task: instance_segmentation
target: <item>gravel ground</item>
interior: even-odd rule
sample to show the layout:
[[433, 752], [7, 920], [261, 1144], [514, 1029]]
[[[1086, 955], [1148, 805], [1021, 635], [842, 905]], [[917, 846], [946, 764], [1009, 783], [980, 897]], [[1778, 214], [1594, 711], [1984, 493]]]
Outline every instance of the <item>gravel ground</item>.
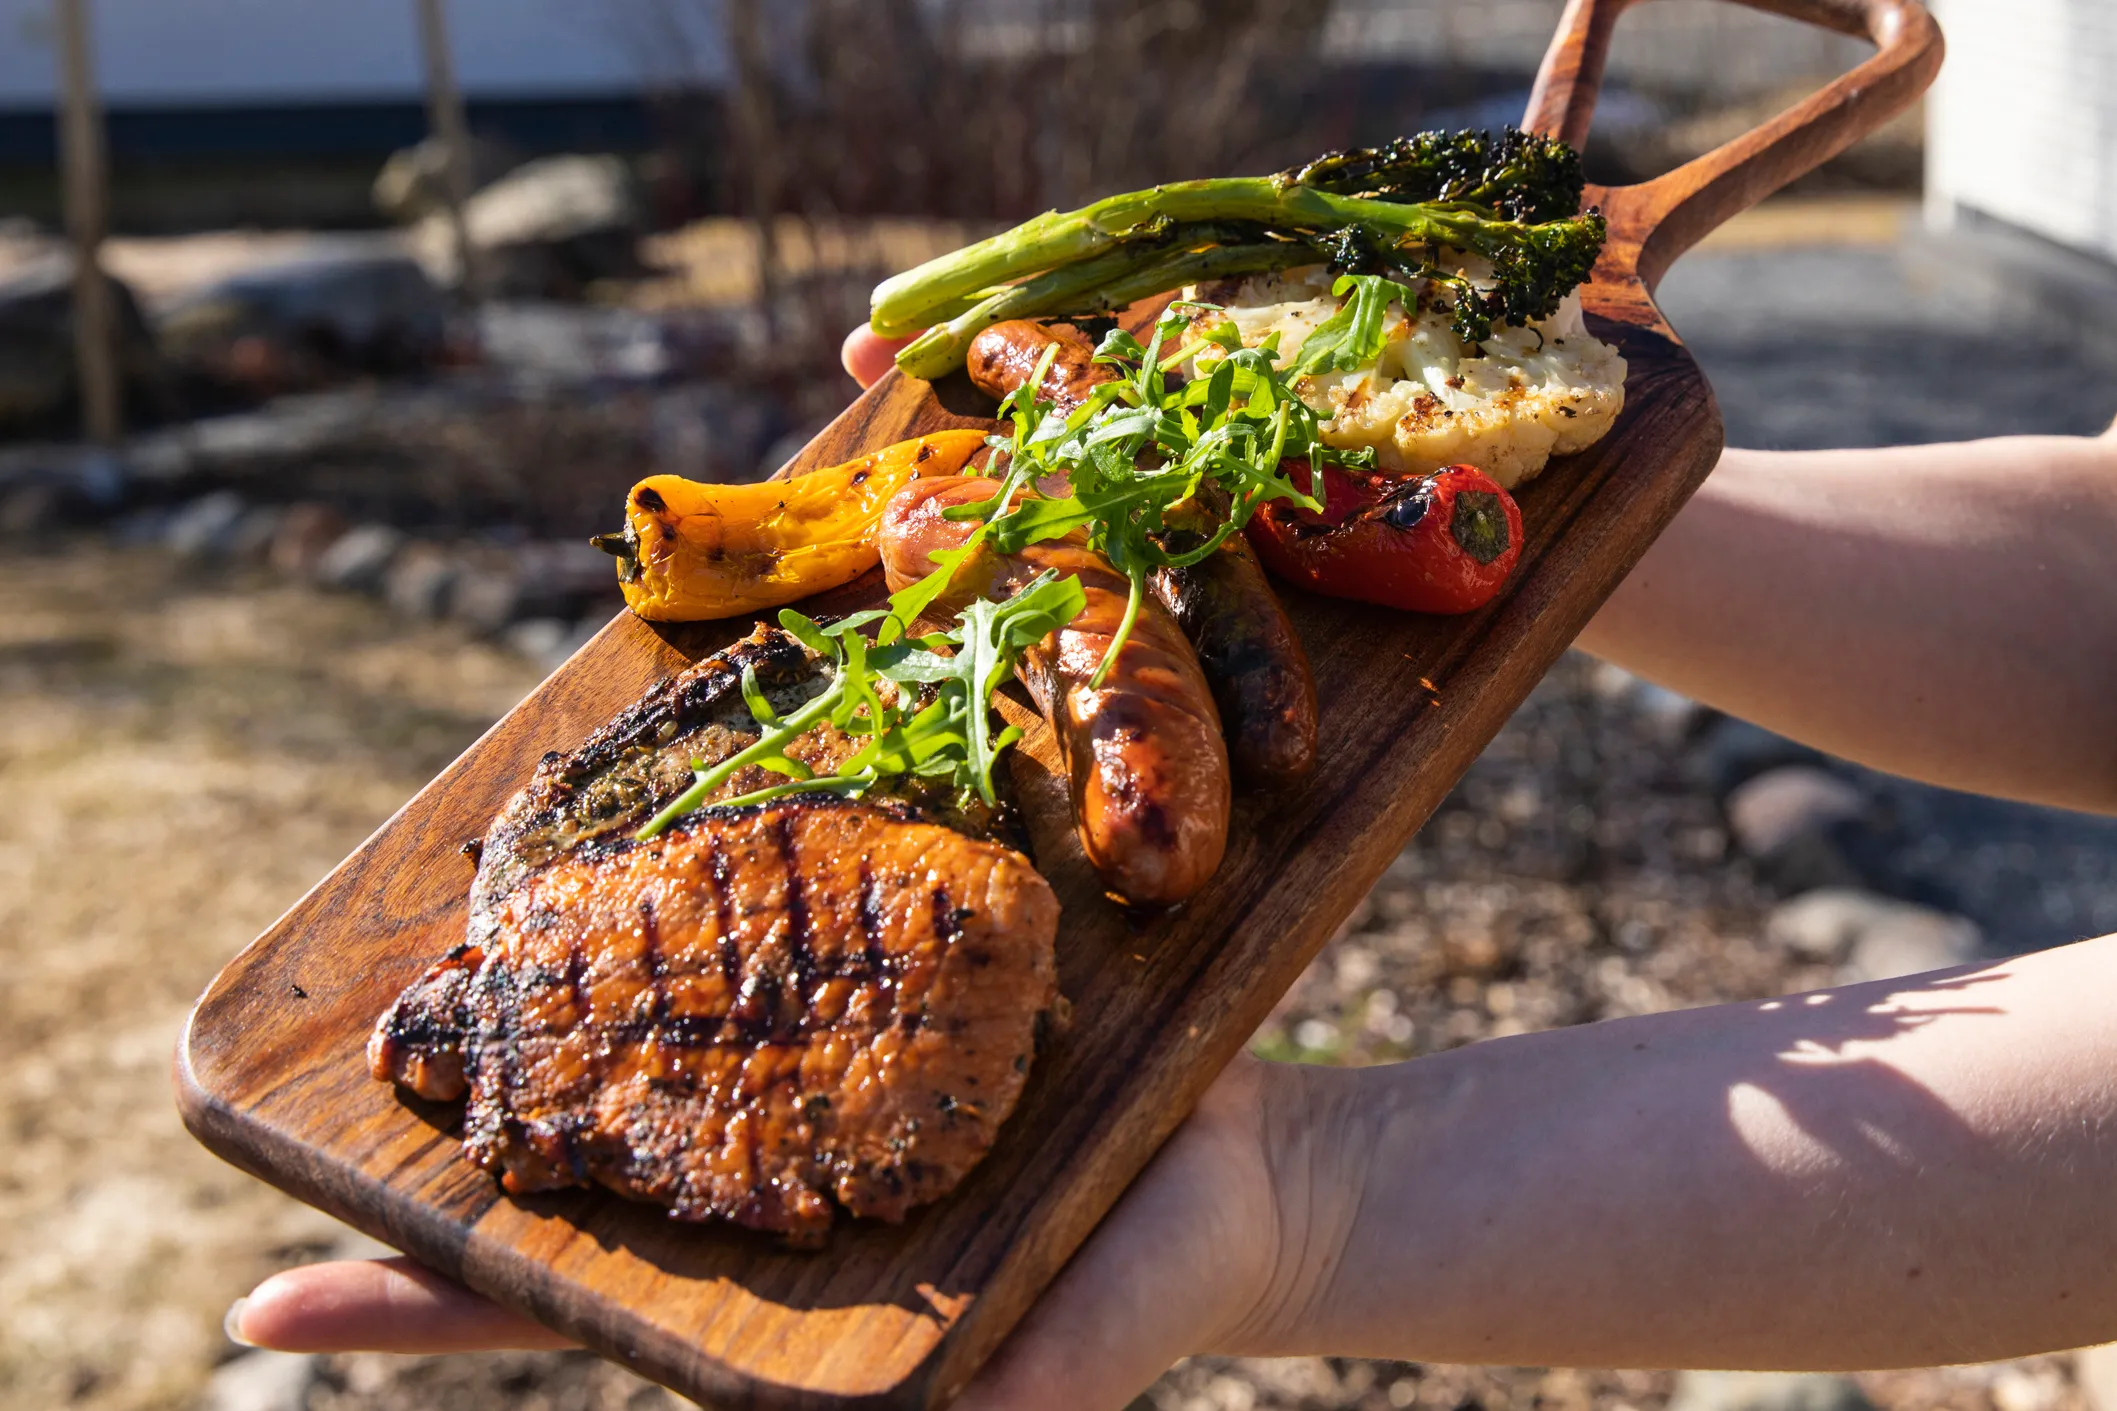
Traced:
[[[362, 1247], [339, 1226], [217, 1163], [184, 1136], [168, 1101], [166, 1058], [186, 1005], [216, 968], [534, 682], [533, 668], [446, 625], [408, 625], [374, 604], [83, 538], [55, 550], [0, 550], [0, 782], [17, 802], [0, 824], [0, 996], [12, 1042], [0, 1057], [0, 1239], [0, 1406], [128, 1411], [194, 1406], [218, 1366], [217, 1394], [285, 1372], [278, 1396], [244, 1405], [323, 1410], [663, 1407], [666, 1395], [585, 1354], [408, 1359], [354, 1356], [282, 1364], [235, 1356], [217, 1331], [225, 1303], [274, 1266]], [[1766, 940], [1772, 907], [1798, 885], [1772, 859], [1750, 860], [1731, 839], [1726, 793], [1742, 776], [1797, 755], [1584, 659], [1571, 658], [1538, 690], [1257, 1037], [1267, 1056], [1353, 1063], [1394, 1060], [1506, 1033], [1833, 983], [1842, 962]], [[1692, 258], [1672, 275], [1664, 299], [1715, 380], [1736, 442], [1806, 446], [2100, 426], [2117, 407], [2116, 361], [2086, 327], [2112, 289], [2048, 253], [1977, 234], [1858, 248], [1748, 250]], [[1827, 840], [1857, 885], [1972, 918], [1990, 951], [2016, 950], [2117, 927], [2117, 825], [1920, 789], [1825, 762], [1860, 798], [1860, 815]], [[1171, 1411], [1418, 1406], [1440, 1411], [1644, 1411], [1709, 1404], [1670, 1373], [1438, 1367], [1326, 1359], [1250, 1362], [1198, 1359], [1175, 1368], [1141, 1402]], [[2069, 1362], [2046, 1358], [1988, 1368], [1867, 1375], [1858, 1389], [1885, 1411], [2079, 1411]], [[1957, 300], [1941, 276], [1968, 267], [2032, 273], [2045, 293], [2009, 304], [1984, 283]], [[1989, 320], [1973, 359], [1961, 336], [1964, 313]], [[2077, 321], [2076, 337], [2037, 336], [2038, 319]]]

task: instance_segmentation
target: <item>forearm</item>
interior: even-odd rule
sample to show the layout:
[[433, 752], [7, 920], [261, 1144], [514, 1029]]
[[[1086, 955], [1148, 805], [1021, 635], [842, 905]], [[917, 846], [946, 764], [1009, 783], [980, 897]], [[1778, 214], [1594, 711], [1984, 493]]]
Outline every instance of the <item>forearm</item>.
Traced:
[[1344, 1075], [1362, 1115], [1340, 1140], [1347, 1193], [1311, 1195], [1282, 1253], [1268, 1318], [1234, 1337], [1235, 1351], [1336, 1353], [1495, 1364], [1829, 1369], [1976, 1361], [2117, 1338], [2117, 1031], [2107, 1000], [2117, 979], [2117, 937], [1994, 966], [1757, 1004], [1666, 1014], [1489, 1043], [1402, 1065]]
[[1943, 446], [1800, 453], [1732, 451], [1580, 638], [1583, 647], [1682, 693], [1847, 758], [1948, 786], [2079, 808], [2117, 811], [2117, 440], [2037, 436]]

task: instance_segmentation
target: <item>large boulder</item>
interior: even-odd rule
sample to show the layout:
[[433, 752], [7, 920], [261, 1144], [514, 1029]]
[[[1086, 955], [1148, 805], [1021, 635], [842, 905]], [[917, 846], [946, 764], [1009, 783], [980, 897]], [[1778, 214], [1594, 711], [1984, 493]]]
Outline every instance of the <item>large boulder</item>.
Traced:
[[[78, 389], [73, 310], [75, 262], [70, 254], [55, 250], [24, 261], [0, 278], [0, 437], [71, 431], [78, 419]], [[153, 336], [129, 287], [110, 278], [119, 338], [120, 368], [129, 414], [164, 416], [172, 409], [169, 379]]]
[[[438, 138], [429, 138], [392, 154], [385, 162], [372, 185], [372, 198], [380, 214], [393, 222], [409, 225], [445, 208], [448, 188], [445, 145]], [[519, 163], [520, 157], [503, 144], [473, 135], [470, 142], [471, 188], [473, 192], [495, 181]]]
[[[594, 279], [631, 277], [643, 271], [637, 246], [644, 229], [642, 209], [626, 162], [613, 155], [541, 157], [514, 169], [475, 194], [465, 206], [466, 229], [479, 261], [484, 292], [505, 297], [575, 298]], [[458, 281], [452, 235], [438, 212], [421, 222], [418, 238], [421, 252], [446, 283]]]
[[370, 240], [321, 241], [302, 254], [245, 271], [191, 293], [170, 307], [159, 324], [164, 347], [185, 368], [262, 395], [318, 384], [349, 373], [401, 371], [431, 363], [444, 346], [448, 310], [444, 296], [414, 258], [395, 247]]

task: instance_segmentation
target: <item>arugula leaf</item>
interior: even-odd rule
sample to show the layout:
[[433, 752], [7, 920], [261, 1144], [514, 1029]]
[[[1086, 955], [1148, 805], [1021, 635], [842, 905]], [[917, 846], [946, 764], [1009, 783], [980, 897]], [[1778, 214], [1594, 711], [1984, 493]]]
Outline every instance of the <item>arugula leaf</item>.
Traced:
[[[740, 769], [753, 765], [787, 776], [788, 781], [727, 800], [727, 806], [759, 802], [811, 790], [860, 796], [893, 775], [943, 779], [991, 804], [997, 800], [992, 771], [1000, 754], [1021, 736], [1016, 728], [991, 729], [990, 695], [1013, 669], [1022, 652], [1071, 621], [1086, 605], [1080, 582], [1046, 573], [1002, 603], [978, 598], [966, 607], [948, 632], [906, 638], [910, 621], [932, 601], [858, 613], [825, 627], [790, 609], [780, 615], [783, 628], [833, 665], [832, 679], [819, 694], [785, 717], [774, 712], [749, 667], [743, 676], [743, 698], [760, 727], [759, 740], [712, 768], [694, 764], [694, 784], [634, 834], [647, 840], [696, 808]], [[824, 721], [865, 743], [827, 776], [820, 776], [786, 751], [795, 740]], [[876, 623], [876, 641], [870, 642], [858, 629]]]
[[1296, 378], [1329, 371], [1351, 371], [1376, 359], [1386, 341], [1383, 324], [1389, 304], [1399, 302], [1408, 313], [1416, 308], [1416, 293], [1406, 285], [1378, 275], [1343, 274], [1332, 285], [1332, 295], [1342, 298], [1350, 291], [1352, 296], [1306, 339], [1288, 374]]

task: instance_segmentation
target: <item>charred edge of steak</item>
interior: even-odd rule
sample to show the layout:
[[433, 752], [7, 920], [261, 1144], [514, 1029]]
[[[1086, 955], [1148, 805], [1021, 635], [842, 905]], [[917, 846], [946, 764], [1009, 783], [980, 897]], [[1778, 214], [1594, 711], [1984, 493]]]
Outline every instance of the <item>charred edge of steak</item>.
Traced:
[[678, 737], [723, 717], [731, 706], [748, 720], [740, 689], [744, 668], [752, 668], [768, 697], [790, 696], [795, 702], [808, 699], [824, 686], [828, 674], [818, 660], [796, 639], [777, 628], [761, 627], [752, 634], [657, 685], [568, 754], [552, 752], [541, 761], [537, 779], [569, 791], [592, 775], [636, 757], [638, 751], [659, 749]]
[[463, 1096], [467, 1085], [464, 1051], [477, 1023], [470, 1003], [472, 983], [484, 961], [483, 951], [467, 942], [456, 947], [410, 985], [394, 1000], [371, 1036], [368, 1048], [369, 1069], [375, 1078], [397, 1084], [431, 1101], [451, 1101]]
[[[776, 710], [787, 713], [827, 687], [830, 669], [793, 637], [775, 627], [761, 626], [748, 637], [652, 688], [571, 752], [545, 754], [528, 785], [505, 804], [484, 839], [472, 895], [472, 941], [485, 940], [481, 919], [533, 870], [578, 847], [624, 839], [693, 782], [692, 761], [717, 762], [748, 744], [759, 732], [740, 691], [744, 668], [753, 669], [760, 688]], [[921, 818], [1028, 852], [1026, 830], [1011, 796], [994, 808], [967, 794], [927, 781], [904, 777], [869, 795], [869, 802], [909, 809]], [[821, 727], [811, 737], [820, 767], [854, 752], [855, 742]], [[756, 785], [738, 780], [728, 786], [731, 794]]]

